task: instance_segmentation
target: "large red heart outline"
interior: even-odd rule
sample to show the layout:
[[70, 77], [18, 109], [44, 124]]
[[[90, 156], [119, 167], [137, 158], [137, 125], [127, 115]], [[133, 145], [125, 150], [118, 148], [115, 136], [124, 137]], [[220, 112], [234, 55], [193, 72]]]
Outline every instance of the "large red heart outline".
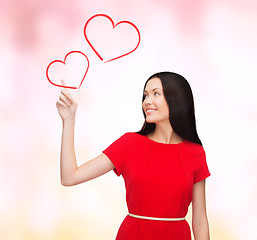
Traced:
[[131, 50], [125, 53], [110, 59], [104, 62], [105, 63], [112, 61], [125, 56], [135, 51], [138, 47], [139, 46], [141, 37], [140, 38], [140, 33], [136, 25], [131, 22], [127, 21], [121, 21], [116, 24], [114, 24], [114, 22], [108, 15], [104, 14], [97, 14], [88, 19], [84, 27], [84, 35], [88, 43], [93, 50], [100, 59], [102, 62], [104, 59], [100, 53], [99, 52], [93, 45], [93, 44], [89, 39], [87, 33], [87, 29], [89, 22], [95, 18], [100, 17], [104, 17], [108, 19], [111, 22], [113, 29], [119, 25], [122, 24], [127, 24], [136, 30], [138, 37], [138, 41], [135, 47]]
[[[64, 61], [60, 60], [55, 60], [53, 61], [47, 66], [46, 73], [47, 78], [50, 83], [55, 86], [60, 87], [74, 89], [79, 89], [81, 86], [84, 80], [89, 68], [89, 61], [87, 56], [83, 53], [79, 51], [72, 51], [68, 53], [67, 53], [64, 59]], [[85, 73], [83, 72], [84, 75], [83, 76], [79, 85], [79, 87], [71, 86], [65, 86], [57, 84], [52, 81], [51, 80], [49, 76], [49, 71], [50, 67], [54, 67], [54, 64], [57, 63], [61, 63], [65, 65], [67, 58], [72, 54], [80, 54], [84, 56], [86, 58], [87, 62], [87, 67]]]

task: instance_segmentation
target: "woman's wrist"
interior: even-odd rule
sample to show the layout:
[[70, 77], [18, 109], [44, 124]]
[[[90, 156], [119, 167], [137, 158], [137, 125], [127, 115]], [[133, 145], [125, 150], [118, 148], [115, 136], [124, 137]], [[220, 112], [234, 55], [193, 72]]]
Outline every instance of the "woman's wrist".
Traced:
[[63, 121], [63, 125], [74, 125], [75, 123], [75, 116], [74, 118], [71, 118], [63, 119], [62, 123]]

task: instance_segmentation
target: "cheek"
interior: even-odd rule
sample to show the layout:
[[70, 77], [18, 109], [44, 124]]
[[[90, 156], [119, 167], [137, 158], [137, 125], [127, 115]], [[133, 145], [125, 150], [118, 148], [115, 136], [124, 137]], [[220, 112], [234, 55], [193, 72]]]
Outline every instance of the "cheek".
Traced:
[[160, 111], [163, 116], [168, 117], [169, 117], [169, 109], [168, 105], [166, 101], [162, 101], [161, 103], [160, 101], [160, 110], [162, 111]]
[[169, 108], [167, 103], [165, 99], [164, 98], [160, 98], [160, 100], [159, 98], [157, 103], [159, 107], [160, 108], [164, 111], [169, 111]]

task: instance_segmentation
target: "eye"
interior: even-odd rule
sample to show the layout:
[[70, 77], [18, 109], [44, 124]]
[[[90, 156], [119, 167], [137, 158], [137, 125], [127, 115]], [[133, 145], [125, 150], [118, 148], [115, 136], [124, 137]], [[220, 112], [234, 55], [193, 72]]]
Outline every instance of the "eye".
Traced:
[[159, 95], [161, 94], [157, 92], [155, 92], [154, 95], [158, 94]]

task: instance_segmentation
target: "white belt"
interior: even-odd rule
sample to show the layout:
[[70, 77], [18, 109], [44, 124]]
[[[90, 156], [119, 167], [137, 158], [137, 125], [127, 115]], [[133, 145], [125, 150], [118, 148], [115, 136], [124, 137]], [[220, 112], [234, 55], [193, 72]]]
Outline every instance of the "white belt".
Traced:
[[167, 221], [180, 221], [185, 220], [185, 217], [179, 218], [164, 218], [150, 217], [137, 215], [129, 213], [127, 214], [130, 216], [136, 218], [151, 220]]

